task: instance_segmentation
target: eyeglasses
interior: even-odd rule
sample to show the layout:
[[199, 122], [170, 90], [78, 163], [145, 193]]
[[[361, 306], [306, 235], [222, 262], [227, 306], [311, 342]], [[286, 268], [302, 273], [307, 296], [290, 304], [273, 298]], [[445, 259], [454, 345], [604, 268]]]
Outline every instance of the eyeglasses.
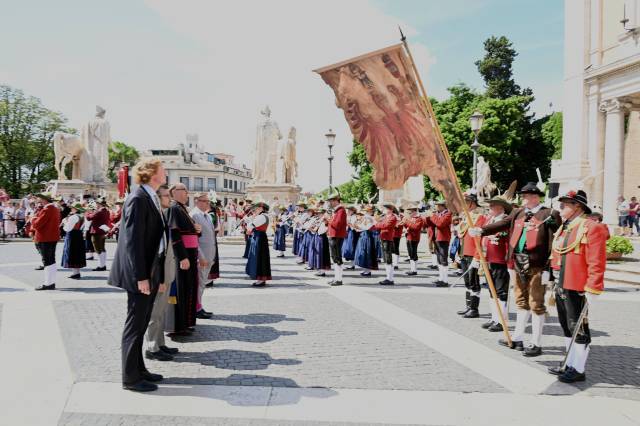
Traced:
[[168, 198], [171, 196], [168, 194], [162, 194], [164, 195], [159, 195], [160, 198], [164, 198], [164, 197]]
[[188, 190], [184, 188], [174, 188], [174, 192], [179, 191], [183, 191], [188, 192]]

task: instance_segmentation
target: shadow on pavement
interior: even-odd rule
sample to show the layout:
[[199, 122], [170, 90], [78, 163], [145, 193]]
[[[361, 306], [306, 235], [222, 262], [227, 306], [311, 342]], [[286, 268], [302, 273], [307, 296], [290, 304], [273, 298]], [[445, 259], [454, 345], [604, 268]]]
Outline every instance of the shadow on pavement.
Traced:
[[204, 352], [181, 352], [175, 355], [174, 362], [181, 363], [183, 362], [196, 363], [208, 366], [213, 366], [217, 368], [231, 370], [262, 370], [266, 369], [271, 365], [300, 365], [301, 361], [294, 359], [274, 359], [268, 353], [262, 352], [224, 349]]
[[209, 324], [201, 324], [198, 324], [195, 334], [189, 336], [176, 336], [171, 339], [182, 343], [195, 342], [218, 341], [237, 341], [255, 343], [265, 343], [273, 341], [282, 336], [288, 336], [297, 335], [297, 332], [289, 331], [281, 331], [269, 326], [254, 326], [240, 327], [224, 326]]
[[306, 320], [299, 318], [289, 318], [283, 314], [251, 313], [253, 314], [239, 315], [225, 315], [221, 314], [215, 315], [210, 320], [223, 321], [240, 322], [246, 324], [250, 324], [254, 325], [259, 324], [271, 324], [286, 321], [293, 321], [297, 322]]

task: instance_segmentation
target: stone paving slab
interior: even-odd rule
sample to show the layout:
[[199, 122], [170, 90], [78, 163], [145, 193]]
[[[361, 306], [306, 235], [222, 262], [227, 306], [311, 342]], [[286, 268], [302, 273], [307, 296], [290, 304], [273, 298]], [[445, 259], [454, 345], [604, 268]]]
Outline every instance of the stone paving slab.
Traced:
[[[503, 388], [382, 323], [322, 292], [280, 295], [258, 294], [269, 289], [256, 289], [256, 297], [234, 296], [205, 297], [205, 306], [215, 314], [214, 319], [201, 321], [194, 335], [169, 344], [180, 348], [181, 352], [173, 362], [148, 362], [149, 370], [166, 376], [165, 383], [295, 387], [316, 387], [368, 389], [444, 390], [472, 392], [506, 392]], [[55, 301], [55, 307], [76, 381], [115, 382], [120, 381], [120, 337], [125, 311], [125, 301], [115, 300], [88, 301]]]
[[77, 413], [64, 413], [60, 419], [58, 425], [63, 426], [121, 426], [134, 425], [138, 426], [167, 425], [212, 426], [366, 426], [370, 425], [381, 426], [412, 426], [407, 424], [401, 425], [397, 424], [379, 423], [330, 422], [304, 421], [278, 420], [256, 419], [228, 418], [208, 418], [204, 417], [164, 416], [123, 415], [111, 414]]
[[[590, 317], [593, 342], [587, 368], [587, 379], [585, 383], [576, 385], [576, 390], [588, 390], [590, 394], [615, 398], [630, 399], [640, 401], [640, 332], [635, 324], [640, 306], [635, 302], [609, 302], [601, 301], [593, 308]], [[561, 361], [564, 354], [564, 340], [554, 307], [550, 309], [550, 315], [545, 326], [543, 340], [544, 355], [534, 358], [524, 358], [521, 352], [511, 350], [497, 345], [497, 340], [504, 337], [502, 333], [492, 333], [481, 329], [480, 325], [488, 319], [488, 297], [481, 302], [481, 319], [462, 319], [454, 312], [462, 307], [464, 301], [461, 296], [453, 294], [434, 295], [416, 294], [403, 294], [399, 292], [375, 292], [377, 296], [402, 308], [486, 345], [491, 348], [542, 370]], [[511, 313], [510, 325], [515, 323], [515, 314]], [[529, 325], [526, 332], [532, 331]]]

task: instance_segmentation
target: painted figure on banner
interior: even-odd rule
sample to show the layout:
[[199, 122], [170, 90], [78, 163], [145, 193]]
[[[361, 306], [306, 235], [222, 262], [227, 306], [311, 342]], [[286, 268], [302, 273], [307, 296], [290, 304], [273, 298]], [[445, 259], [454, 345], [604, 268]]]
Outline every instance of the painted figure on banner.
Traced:
[[451, 210], [462, 211], [462, 201], [448, 172], [446, 158], [436, 139], [431, 118], [426, 115], [409, 61], [401, 44], [317, 70], [325, 82], [334, 90], [337, 106], [343, 110], [354, 137], [362, 144], [375, 170], [374, 180], [379, 187], [390, 190], [402, 188], [409, 177], [421, 174], [428, 175], [432, 184], [450, 200]]
[[278, 140], [282, 139], [282, 135], [276, 122], [271, 120], [271, 109], [267, 106], [260, 112], [264, 118], [263, 122], [258, 125], [255, 150], [254, 155], [254, 183], [275, 184], [277, 181]]

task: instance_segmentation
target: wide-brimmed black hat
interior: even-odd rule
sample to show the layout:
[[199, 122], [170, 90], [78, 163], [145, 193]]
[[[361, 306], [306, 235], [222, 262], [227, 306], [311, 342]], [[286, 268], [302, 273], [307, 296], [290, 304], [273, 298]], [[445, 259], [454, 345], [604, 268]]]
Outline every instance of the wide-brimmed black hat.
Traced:
[[464, 199], [467, 201], [471, 201], [475, 203], [476, 205], [480, 206], [480, 202], [479, 201], [476, 193], [474, 192], [468, 192], [464, 194]]
[[587, 197], [586, 193], [582, 190], [570, 190], [564, 195], [559, 197], [559, 202], [567, 202], [565, 201], [575, 202], [582, 205], [583, 209], [586, 214], [592, 214], [592, 209], [588, 204]]
[[269, 211], [269, 205], [264, 202], [257, 202], [252, 205], [252, 210], [253, 210], [259, 207], [262, 207], [264, 211]]
[[545, 196], [545, 193], [541, 191], [538, 187], [536, 183], [532, 182], [529, 182], [517, 193], [522, 194], [536, 194], [540, 196]]
[[390, 208], [393, 212], [397, 214], [398, 212], [398, 210], [396, 206], [392, 203], [386, 203], [382, 205], [384, 206], [382, 207], [386, 208]]

